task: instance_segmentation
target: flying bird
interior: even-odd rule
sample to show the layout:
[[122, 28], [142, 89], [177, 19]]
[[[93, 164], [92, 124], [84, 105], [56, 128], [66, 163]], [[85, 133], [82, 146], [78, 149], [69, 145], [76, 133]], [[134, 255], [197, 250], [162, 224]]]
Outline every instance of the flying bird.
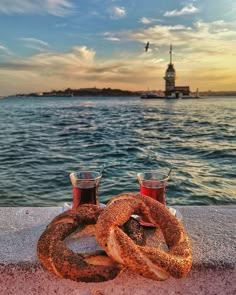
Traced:
[[149, 48], [149, 41], [148, 41], [145, 47], [145, 52], [147, 52]]

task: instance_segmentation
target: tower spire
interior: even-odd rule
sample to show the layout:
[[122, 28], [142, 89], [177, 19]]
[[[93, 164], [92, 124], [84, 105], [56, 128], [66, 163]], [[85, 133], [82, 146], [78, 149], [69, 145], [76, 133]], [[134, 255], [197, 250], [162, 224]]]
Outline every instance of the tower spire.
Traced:
[[172, 64], [172, 42], [170, 45], [169, 55], [170, 53], [170, 64]]

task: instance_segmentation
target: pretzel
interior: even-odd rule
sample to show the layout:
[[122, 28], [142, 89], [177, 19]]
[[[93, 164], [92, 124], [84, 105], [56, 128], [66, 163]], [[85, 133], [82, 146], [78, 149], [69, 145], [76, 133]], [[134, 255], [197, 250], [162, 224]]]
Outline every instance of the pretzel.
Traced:
[[[79, 206], [76, 210], [68, 210], [65, 212], [60, 214], [53, 219], [39, 238], [37, 246], [37, 254], [40, 261], [45, 268], [59, 277], [66, 278], [77, 281], [90, 282], [98, 282], [113, 279], [121, 272], [123, 265], [116, 262], [106, 255], [105, 251], [98, 251], [87, 254], [82, 254], [76, 253], [69, 249], [63, 241], [66, 237], [73, 233], [79, 226], [89, 224], [95, 224], [99, 215], [104, 209], [95, 205], [87, 204]], [[145, 238], [143, 233], [138, 228], [134, 221], [130, 220], [126, 225], [133, 235], [132, 237], [136, 243], [141, 244], [145, 243]]]
[[[132, 270], [147, 278], [155, 280], [164, 280], [171, 276], [178, 278], [185, 277], [190, 270], [192, 265], [192, 255], [191, 244], [183, 226], [176, 217], [172, 215], [164, 205], [149, 197], [138, 194], [127, 193], [119, 195], [108, 202], [107, 206], [99, 217], [96, 226], [96, 237], [99, 243], [109, 256], [119, 263], [125, 265]], [[152, 247], [136, 245], [119, 227], [128, 220], [132, 214], [137, 214], [142, 218], [155, 225], [160, 227], [168, 247], [168, 252]]]

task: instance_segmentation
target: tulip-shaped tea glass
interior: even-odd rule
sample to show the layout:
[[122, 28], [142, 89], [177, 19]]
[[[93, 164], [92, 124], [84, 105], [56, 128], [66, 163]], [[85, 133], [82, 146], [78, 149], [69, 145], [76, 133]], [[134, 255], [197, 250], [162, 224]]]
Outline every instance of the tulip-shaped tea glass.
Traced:
[[72, 209], [76, 209], [79, 205], [86, 204], [94, 204], [98, 205], [99, 204], [98, 199], [98, 189], [102, 174], [101, 172], [93, 171], [80, 171], [78, 172], [74, 172], [70, 173], [70, 179], [72, 184], [73, 194], [73, 200]]
[[166, 205], [165, 195], [165, 191], [168, 179], [169, 179], [169, 171], [171, 170], [167, 169], [163, 168], [164, 169], [158, 169], [154, 171], [149, 171], [138, 173], [137, 175], [140, 187], [140, 193], [143, 195], [148, 196], [163, 204], [164, 205]]

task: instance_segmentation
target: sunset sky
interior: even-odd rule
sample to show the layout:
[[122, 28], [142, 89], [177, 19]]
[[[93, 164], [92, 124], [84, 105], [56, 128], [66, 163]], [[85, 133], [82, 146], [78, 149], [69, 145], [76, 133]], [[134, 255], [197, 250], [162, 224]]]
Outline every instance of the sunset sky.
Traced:
[[[169, 45], [173, 44], [173, 61], [177, 75], [176, 85], [183, 86], [189, 85], [192, 91], [221, 90], [229, 91], [236, 90], [236, 0], [144, 0], [36, 0], [0, 0], [0, 95], [46, 91], [55, 89], [96, 87], [100, 88], [107, 87], [129, 90], [164, 89], [164, 82], [163, 77], [169, 61]], [[146, 53], [143, 48], [148, 40], [151, 48]]]

